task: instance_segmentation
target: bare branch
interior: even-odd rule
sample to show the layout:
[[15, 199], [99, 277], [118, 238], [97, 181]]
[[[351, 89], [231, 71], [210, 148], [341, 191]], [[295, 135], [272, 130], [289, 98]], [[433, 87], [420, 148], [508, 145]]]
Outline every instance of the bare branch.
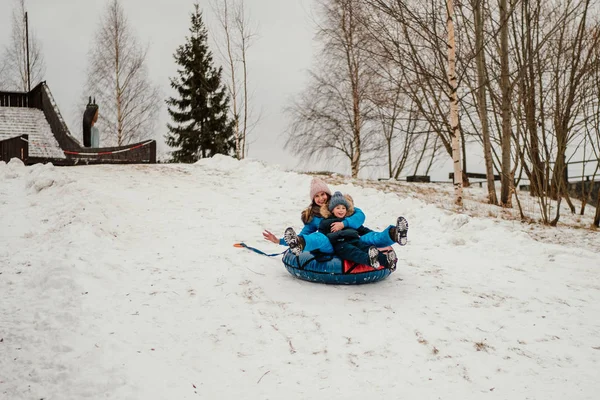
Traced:
[[240, 160], [246, 157], [249, 144], [248, 137], [252, 129], [258, 122], [260, 116], [252, 114], [251, 97], [249, 89], [248, 63], [247, 54], [257, 35], [257, 28], [251, 27], [251, 20], [247, 14], [242, 0], [211, 0], [210, 4], [218, 19], [223, 38], [221, 42], [217, 41], [217, 49], [227, 67], [225, 72], [228, 77], [227, 87], [232, 101], [232, 118], [235, 122], [234, 129], [236, 155]]
[[[26, 9], [25, 0], [14, 0], [14, 6], [12, 14], [12, 25], [10, 41], [5, 48], [0, 63], [0, 70], [2, 78], [5, 82], [0, 81], [0, 85], [10, 90], [28, 91], [27, 40], [25, 17]], [[45, 72], [45, 63], [40, 43], [32, 28], [33, 23], [29, 22], [29, 64], [31, 87], [33, 87], [43, 80]]]
[[102, 141], [103, 145], [122, 145], [142, 140], [153, 136], [158, 116], [157, 113], [160, 106], [160, 93], [157, 86], [149, 80], [146, 64], [147, 49], [141, 47], [132, 31], [119, 0], [113, 0], [108, 5], [96, 33], [94, 46], [90, 52], [87, 83], [81, 98], [95, 97], [99, 106]]

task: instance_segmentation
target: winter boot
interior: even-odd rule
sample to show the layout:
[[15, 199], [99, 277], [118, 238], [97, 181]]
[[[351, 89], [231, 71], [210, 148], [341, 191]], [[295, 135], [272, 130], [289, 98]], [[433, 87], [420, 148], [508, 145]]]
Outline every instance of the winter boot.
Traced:
[[386, 253], [387, 263], [388, 261], [388, 267], [391, 271], [395, 271], [397, 264], [397, 256], [394, 250], [392, 249]]
[[368, 251], [368, 253], [370, 261], [370, 265], [375, 269], [379, 269], [380, 265], [378, 258], [379, 252], [377, 248], [373, 246], [371, 246]]
[[404, 217], [400, 216], [399, 218], [398, 216], [397, 222], [395, 228], [395, 234], [393, 238], [395, 242], [402, 246], [406, 245], [407, 243], [408, 222], [407, 221]]
[[302, 238], [298, 237], [293, 228], [289, 227], [285, 231], [284, 236], [284, 240], [289, 246], [291, 252], [295, 255], [299, 255], [302, 251], [304, 247], [304, 241]]

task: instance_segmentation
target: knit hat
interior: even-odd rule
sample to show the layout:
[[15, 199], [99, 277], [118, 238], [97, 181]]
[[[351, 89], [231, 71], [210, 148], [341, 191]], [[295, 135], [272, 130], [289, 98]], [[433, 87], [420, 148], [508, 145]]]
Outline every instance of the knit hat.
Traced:
[[310, 189], [310, 200], [313, 201], [316, 194], [321, 193], [319, 192], [324, 192], [330, 196], [331, 196], [331, 192], [329, 188], [326, 183], [321, 180], [321, 179], [314, 177], [311, 182]]
[[337, 191], [336, 191], [331, 198], [329, 202], [328, 209], [329, 211], [333, 211], [334, 208], [338, 205], [344, 205], [348, 210], [350, 207], [350, 205], [347, 199], [343, 196], [341, 192]]

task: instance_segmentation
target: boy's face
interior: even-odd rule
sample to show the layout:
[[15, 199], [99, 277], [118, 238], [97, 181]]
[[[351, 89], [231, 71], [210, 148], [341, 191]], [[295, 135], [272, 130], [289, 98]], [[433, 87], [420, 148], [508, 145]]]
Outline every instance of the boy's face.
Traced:
[[333, 214], [338, 218], [343, 218], [346, 216], [347, 210], [345, 206], [341, 204], [338, 204], [333, 210]]

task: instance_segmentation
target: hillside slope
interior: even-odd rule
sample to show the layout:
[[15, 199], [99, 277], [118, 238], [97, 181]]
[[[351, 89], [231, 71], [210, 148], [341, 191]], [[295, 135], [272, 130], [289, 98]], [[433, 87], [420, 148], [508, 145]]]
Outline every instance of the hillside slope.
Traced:
[[549, 228], [498, 218], [475, 198], [480, 195], [469, 189], [466, 214], [450, 211], [449, 186], [396, 184], [393, 191], [364, 182], [328, 177], [332, 189], [350, 193], [367, 216], [366, 226], [381, 230], [402, 214], [410, 221], [409, 245], [397, 248], [399, 269], [381, 283], [358, 286], [330, 286], [295, 280], [283, 267], [279, 257], [268, 258], [232, 245], [240, 240], [271, 253], [284, 249], [261, 239], [263, 228], [282, 233], [287, 226], [300, 227], [299, 212], [308, 202], [309, 175], [285, 171], [254, 161], [217, 157], [192, 165], [86, 166], [62, 168], [45, 165], [26, 167], [17, 162], [0, 163], [0, 391], [1, 399], [261, 399], [482, 399], [595, 399], [600, 388], [596, 374], [600, 360], [600, 256], [597, 232], [565, 227]]

